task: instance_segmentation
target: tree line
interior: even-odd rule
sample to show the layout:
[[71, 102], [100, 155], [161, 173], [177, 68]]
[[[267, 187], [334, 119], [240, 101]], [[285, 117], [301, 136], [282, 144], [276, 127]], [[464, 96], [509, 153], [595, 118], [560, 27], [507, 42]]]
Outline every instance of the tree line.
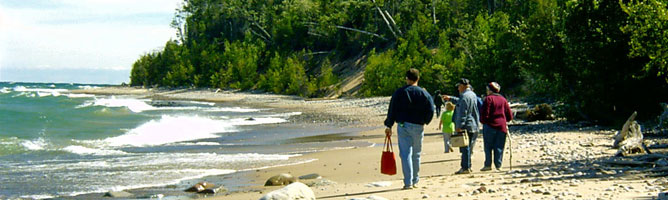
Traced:
[[668, 6], [663, 0], [586, 0], [580, 1], [520, 0], [469, 0], [186, 0], [176, 12], [172, 24], [178, 36], [167, 42], [162, 50], [144, 54], [134, 63], [131, 73], [131, 84], [137, 86], [200, 87], [231, 88], [315, 97], [331, 92], [339, 81], [338, 75], [350, 68], [364, 66], [364, 80], [360, 92], [361, 96], [378, 96], [389, 95], [404, 83], [403, 73], [412, 66], [422, 71], [420, 85], [430, 91], [440, 90], [451, 94], [457, 92], [453, 84], [461, 77], [469, 78], [482, 94], [486, 82], [495, 81], [501, 83], [505, 96], [539, 102], [552, 102], [558, 104], [563, 114], [571, 119], [585, 119], [602, 123], [616, 123], [636, 110], [648, 117], [660, 112], [659, 103], [668, 101]]

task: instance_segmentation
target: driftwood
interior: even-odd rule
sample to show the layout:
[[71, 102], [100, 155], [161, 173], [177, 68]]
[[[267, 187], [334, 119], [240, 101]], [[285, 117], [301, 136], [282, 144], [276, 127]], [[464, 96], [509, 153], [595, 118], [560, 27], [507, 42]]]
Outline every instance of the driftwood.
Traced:
[[619, 145], [622, 141], [626, 139], [629, 134], [629, 129], [634, 122], [636, 115], [637, 117], [637, 112], [634, 112], [627, 120], [623, 126], [621, 131], [620, 131], [615, 135], [614, 140], [615, 138], [613, 146], [614, 148], [618, 148], [620, 147]]
[[621, 130], [615, 135], [614, 140], [613, 147], [619, 149], [615, 156], [626, 156], [634, 154], [647, 154], [651, 153], [643, 141], [643, 136], [641, 126], [634, 120], [637, 115], [637, 112], [634, 112], [625, 123]]
[[390, 20], [390, 21], [395, 29], [396, 29], [397, 32], [399, 32], [399, 35], [403, 35], [402, 31], [400, 29], [397, 25], [395, 21], [392, 16], [391, 16], [387, 10], [385, 10], [386, 17], [387, 16]]
[[[394, 36], [396, 38], [398, 38], [397, 35], [393, 29], [393, 28], [389, 22], [383, 11], [376, 5], [375, 6], [376, 8], [379, 13], [388, 27], [391, 32]], [[376, 4], [375, 0], [372, 0], [373, 3]]]
[[[388, 39], [375, 33], [370, 32], [358, 29], [346, 27], [338, 25], [336, 25], [333, 27], [340, 29], [357, 32], [373, 36], [387, 41]], [[313, 22], [304, 22], [304, 24], [309, 25], [314, 25], [316, 26], [320, 24]]]

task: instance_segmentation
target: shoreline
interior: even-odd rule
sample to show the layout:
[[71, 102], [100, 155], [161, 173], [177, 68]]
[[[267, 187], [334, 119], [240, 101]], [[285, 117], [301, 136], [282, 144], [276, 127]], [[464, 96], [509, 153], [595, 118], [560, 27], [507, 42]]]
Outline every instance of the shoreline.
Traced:
[[[668, 188], [668, 179], [652, 177], [645, 172], [629, 168], [619, 168], [604, 166], [605, 160], [613, 159], [615, 150], [609, 147], [614, 130], [605, 130], [600, 127], [571, 124], [561, 121], [548, 121], [528, 123], [522, 122], [511, 123], [513, 160], [511, 171], [508, 167], [510, 163], [508, 142], [504, 156], [504, 171], [480, 172], [484, 158], [481, 135], [477, 141], [472, 161], [474, 173], [467, 175], [453, 175], [459, 168], [459, 152], [444, 154], [442, 136], [436, 129], [438, 122], [436, 117], [425, 129], [419, 187], [411, 190], [401, 190], [402, 184], [401, 166], [396, 143], [396, 131], [393, 135], [394, 148], [397, 159], [397, 175], [391, 176], [379, 174], [379, 164], [384, 136], [382, 124], [389, 97], [382, 97], [362, 99], [340, 99], [312, 100], [291, 96], [208, 90], [153, 90], [117, 87], [112, 89], [75, 90], [71, 93], [118, 95], [137, 95], [152, 99], [206, 101], [218, 103], [233, 103], [237, 105], [259, 106], [297, 111], [322, 117], [312, 123], [335, 124], [344, 127], [365, 127], [369, 129], [359, 133], [349, 141], [365, 141], [376, 144], [370, 147], [328, 150], [302, 154], [299, 158], [317, 160], [307, 163], [253, 170], [237, 174], [230, 179], [247, 180], [248, 184], [237, 191], [209, 196], [196, 196], [203, 199], [258, 199], [268, 192], [282, 188], [277, 186], [265, 187], [264, 183], [269, 177], [282, 173], [289, 173], [296, 177], [317, 172], [323, 179], [300, 180], [310, 186], [318, 199], [336, 199], [365, 198], [373, 196], [389, 199], [503, 199], [614, 199], [651, 198]], [[657, 138], [648, 140], [655, 143], [668, 142]]]

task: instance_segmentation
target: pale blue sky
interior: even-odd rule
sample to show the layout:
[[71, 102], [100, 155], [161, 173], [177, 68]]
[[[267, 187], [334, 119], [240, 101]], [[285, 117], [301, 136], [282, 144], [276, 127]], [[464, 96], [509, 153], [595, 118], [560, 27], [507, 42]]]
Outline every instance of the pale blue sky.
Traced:
[[129, 73], [132, 63], [142, 54], [159, 49], [171, 38], [175, 38], [175, 31], [170, 26], [175, 10], [183, 0], [0, 0], [0, 81], [41, 82], [62, 82], [119, 84], [123, 82], [129, 82]]

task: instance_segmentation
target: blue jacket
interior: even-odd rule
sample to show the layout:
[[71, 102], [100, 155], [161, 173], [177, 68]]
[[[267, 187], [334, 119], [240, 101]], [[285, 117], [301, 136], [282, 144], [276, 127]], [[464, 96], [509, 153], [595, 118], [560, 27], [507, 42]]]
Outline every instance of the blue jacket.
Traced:
[[395, 122], [399, 123], [406, 122], [423, 125], [431, 122], [434, 114], [434, 104], [431, 95], [424, 89], [416, 86], [408, 85], [398, 89], [393, 93], [388, 110], [387, 118], [384, 122], [385, 126], [391, 128]]
[[451, 97], [451, 101], [456, 105], [454, 112], [453, 119], [454, 124], [455, 122], [455, 128], [465, 129], [476, 132], [479, 130], [479, 124], [480, 114], [478, 106], [479, 103], [478, 98], [474, 92], [468, 87], [463, 93], [461, 93], [459, 98], [455, 97]]

